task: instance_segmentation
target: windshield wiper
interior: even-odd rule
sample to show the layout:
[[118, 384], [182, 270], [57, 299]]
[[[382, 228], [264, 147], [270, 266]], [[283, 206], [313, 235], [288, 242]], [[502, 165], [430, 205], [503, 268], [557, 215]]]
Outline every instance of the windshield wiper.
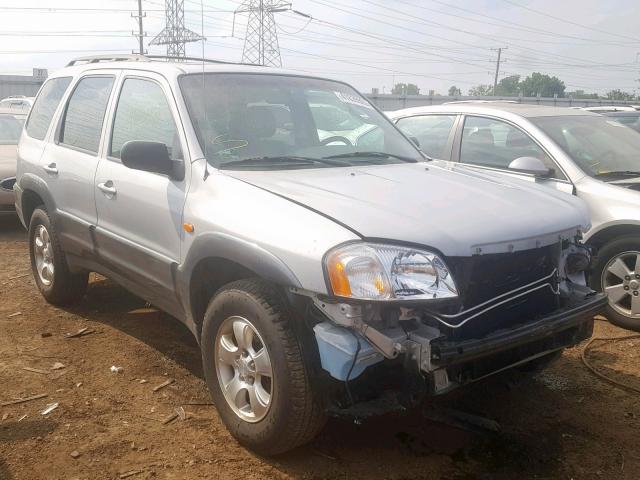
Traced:
[[324, 159], [335, 159], [362, 158], [394, 158], [410, 163], [415, 163], [418, 161], [414, 159], [409, 157], [385, 152], [378, 152], [374, 151], [368, 152], [365, 151], [361, 152], [357, 151], [355, 152], [345, 153], [322, 157]]
[[624, 170], [619, 171], [612, 171], [600, 172], [594, 175], [596, 177], [640, 177], [640, 171]]
[[303, 166], [320, 164], [325, 165], [338, 166], [342, 166], [342, 164], [337, 162], [330, 162], [323, 159], [317, 159], [308, 157], [292, 156], [266, 156], [262, 157], [254, 157], [222, 163], [218, 168], [223, 169], [234, 167], [243, 167], [247, 168], [256, 167], [262, 167]]

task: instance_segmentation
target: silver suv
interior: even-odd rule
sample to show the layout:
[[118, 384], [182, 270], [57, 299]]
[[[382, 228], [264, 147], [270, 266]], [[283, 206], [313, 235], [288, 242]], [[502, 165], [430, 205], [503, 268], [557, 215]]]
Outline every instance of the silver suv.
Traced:
[[40, 91], [21, 138], [16, 186], [17, 210], [29, 233], [32, 269], [39, 290], [48, 302], [63, 306], [83, 297], [89, 271], [100, 272], [182, 321], [200, 343], [206, 382], [223, 421], [241, 443], [263, 454], [278, 454], [310, 440], [321, 429], [329, 412], [356, 414], [378, 398], [393, 399], [384, 405], [412, 405], [428, 394], [439, 394], [512, 366], [541, 366], [591, 334], [593, 317], [607, 300], [585, 287], [584, 272], [589, 263], [588, 252], [577, 243], [590, 222], [581, 200], [522, 182], [478, 172], [454, 172], [427, 162], [414, 144], [352, 87], [339, 82], [259, 67], [222, 64], [169, 63], [136, 56], [111, 62], [98, 58], [76, 61], [49, 78]]

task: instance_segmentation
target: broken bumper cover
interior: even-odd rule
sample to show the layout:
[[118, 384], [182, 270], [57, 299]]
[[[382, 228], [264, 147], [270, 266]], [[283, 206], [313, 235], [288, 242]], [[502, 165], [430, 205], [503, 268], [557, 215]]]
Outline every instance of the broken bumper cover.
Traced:
[[[482, 338], [457, 341], [450, 341], [445, 338], [439, 338], [431, 341], [428, 348], [429, 358], [428, 363], [430, 372], [424, 372], [426, 363], [424, 357], [421, 366], [424, 373], [429, 373], [432, 381], [433, 393], [443, 393], [457, 386], [474, 381], [561, 349], [573, 346], [590, 337], [593, 329], [593, 317], [602, 311], [607, 304], [607, 296], [600, 294], [592, 294], [582, 300], [535, 321], [515, 327], [494, 332]], [[428, 353], [422, 350], [422, 354]]]

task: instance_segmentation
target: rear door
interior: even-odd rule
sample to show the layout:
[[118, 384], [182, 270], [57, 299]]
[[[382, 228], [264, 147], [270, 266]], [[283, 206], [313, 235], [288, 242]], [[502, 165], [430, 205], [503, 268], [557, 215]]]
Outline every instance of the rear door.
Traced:
[[41, 162], [41, 167], [49, 189], [56, 203], [59, 235], [65, 250], [76, 255], [94, 249], [90, 231], [97, 221], [97, 215], [94, 196], [94, 178], [98, 164], [105, 118], [116, 77], [116, 72], [99, 74], [88, 74], [80, 78], [72, 88], [60, 117], [52, 142], [47, 143]]
[[456, 123], [458, 119], [458, 114], [429, 114], [425, 115], [418, 115], [401, 118], [395, 122], [398, 128], [409, 137], [418, 141], [420, 149], [426, 154], [432, 158], [444, 160], [450, 160], [451, 158]]
[[176, 180], [160, 174], [131, 169], [120, 163], [120, 152], [125, 142], [140, 140], [162, 142], [167, 146], [173, 160], [185, 159], [183, 153], [184, 137], [172, 92], [162, 76], [145, 72], [133, 72], [122, 77], [114, 103], [105, 145], [105, 159], [101, 162], [95, 180], [97, 215], [96, 239], [99, 256], [110, 268], [127, 280], [135, 282], [138, 291], [143, 290], [148, 300], [171, 312], [174, 304], [173, 268], [180, 262], [183, 230], [182, 215], [190, 173], [189, 162], [185, 162], [185, 180]]
[[[485, 116], [466, 115], [461, 121], [456, 135], [452, 159], [475, 169], [491, 171], [502, 174], [541, 184], [570, 194], [574, 194], [574, 187], [559, 165], [541, 145], [519, 127], [504, 120]], [[521, 157], [534, 157], [540, 159], [551, 171], [550, 178], [543, 178], [530, 174], [515, 171], [508, 168], [512, 161]]]

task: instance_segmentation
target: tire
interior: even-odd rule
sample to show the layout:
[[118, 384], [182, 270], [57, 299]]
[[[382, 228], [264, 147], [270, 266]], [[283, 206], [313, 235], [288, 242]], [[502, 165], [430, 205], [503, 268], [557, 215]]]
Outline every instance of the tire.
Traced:
[[[608, 273], [605, 275], [608, 266], [617, 258], [624, 258], [632, 272], [631, 279], [631, 283], [627, 281], [630, 294], [616, 307], [611, 299], [609, 304], [606, 308], [606, 316], [610, 323], [623, 328], [636, 331], [640, 331], [640, 314], [632, 315], [623, 311], [620, 305], [626, 305], [627, 299], [633, 298], [634, 286], [640, 300], [640, 278], [635, 278], [635, 273], [640, 274], [640, 258], [636, 267], [631, 262], [636, 251], [640, 254], [640, 236], [634, 235], [629, 235], [618, 238], [609, 242], [599, 249], [593, 268], [591, 278], [590, 285], [595, 291], [603, 292], [606, 280], [611, 283], [616, 281], [616, 277]], [[620, 279], [624, 285], [625, 281]]]
[[[312, 440], [326, 423], [326, 412], [320, 395], [313, 391], [311, 362], [305, 358], [300, 336], [296, 334], [294, 320], [280, 290], [258, 278], [233, 282], [221, 288], [210, 301], [204, 317], [201, 341], [205, 379], [221, 418], [232, 435], [244, 446], [262, 455], [270, 456], [286, 452]], [[259, 370], [270, 371], [264, 367], [264, 350], [271, 365], [271, 376], [258, 374]], [[251, 340], [238, 341], [237, 338], [247, 338], [244, 333], [236, 336], [236, 332], [250, 332]], [[266, 409], [260, 399], [265, 399], [267, 389], [270, 394]], [[252, 398], [250, 394], [251, 386], [256, 390]], [[246, 358], [239, 353], [247, 349]], [[253, 362], [254, 368], [252, 378], [251, 367]], [[248, 362], [243, 368], [242, 361]]]
[[[54, 224], [43, 205], [34, 210], [30, 220], [28, 236], [32, 272], [37, 286], [46, 301], [57, 306], [67, 306], [80, 300], [86, 292], [88, 281], [88, 272], [74, 273], [69, 271], [65, 255], [61, 247]], [[39, 267], [41, 271], [46, 253], [47, 265], [53, 266], [47, 275], [39, 273]], [[47, 246], [42, 242], [46, 232]], [[36, 247], [39, 238], [43, 247]]]

